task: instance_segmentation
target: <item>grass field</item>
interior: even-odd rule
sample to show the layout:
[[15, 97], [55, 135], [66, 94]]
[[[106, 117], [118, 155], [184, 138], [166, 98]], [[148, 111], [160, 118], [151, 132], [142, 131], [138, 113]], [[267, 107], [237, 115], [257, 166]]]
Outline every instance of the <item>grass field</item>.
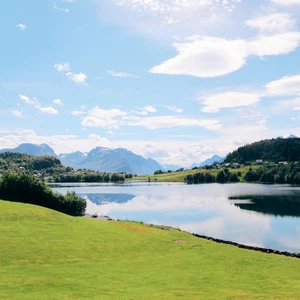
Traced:
[[[187, 170], [180, 172], [174, 172], [155, 175], [149, 175], [133, 177], [133, 178], [129, 180], [148, 180], [152, 181], [163, 182], [184, 182], [184, 178], [188, 175], [190, 174], [201, 173], [205, 173], [203, 174], [209, 173], [215, 176], [220, 172], [220, 170], [212, 169], [213, 170], [196, 169], [194, 170]], [[243, 182], [243, 177], [249, 169], [250, 166], [243, 166], [237, 169], [229, 168], [230, 173], [236, 173], [241, 172], [241, 177], [239, 177], [241, 182]], [[257, 165], [253, 165], [251, 167], [254, 171], [262, 166]]]
[[237, 299], [300, 299], [300, 260], [286, 257], [249, 251], [196, 238], [186, 233], [176, 230], [163, 230], [136, 223], [109, 221], [98, 221], [90, 219], [72, 217], [40, 207], [18, 203], [0, 201], [0, 300], [67, 299]]

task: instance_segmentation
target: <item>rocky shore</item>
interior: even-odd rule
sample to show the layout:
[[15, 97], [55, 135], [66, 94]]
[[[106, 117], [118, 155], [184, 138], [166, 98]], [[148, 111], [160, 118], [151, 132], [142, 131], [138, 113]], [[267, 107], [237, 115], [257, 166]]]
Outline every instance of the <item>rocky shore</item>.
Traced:
[[266, 253], [273, 254], [281, 255], [289, 257], [300, 258], [300, 253], [293, 253], [285, 251], [281, 251], [268, 248], [263, 248], [254, 246], [250, 246], [229, 241], [221, 240], [223, 239], [218, 239], [197, 234], [191, 234], [196, 237], [213, 241], [218, 243], [230, 245], [235, 246], [239, 248]]

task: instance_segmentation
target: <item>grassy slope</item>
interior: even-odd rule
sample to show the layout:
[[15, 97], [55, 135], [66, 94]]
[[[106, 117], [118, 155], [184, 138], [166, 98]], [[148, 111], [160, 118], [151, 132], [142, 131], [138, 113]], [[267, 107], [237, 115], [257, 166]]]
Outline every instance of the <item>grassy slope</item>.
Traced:
[[[134, 223], [118, 222], [104, 222], [81, 218], [70, 217], [44, 208], [23, 204], [0, 201], [0, 299], [31, 299], [172, 299], [176, 298], [201, 299], [300, 299], [300, 260], [244, 250], [230, 246], [217, 244], [210, 241], [198, 239], [183, 232], [172, 230], [162, 230]], [[186, 244], [173, 242], [180, 239], [187, 240]]]
[[[183, 182], [185, 177], [190, 174], [201, 173], [205, 173], [203, 174], [209, 173], [216, 176], [220, 170], [212, 170], [197, 169], [193, 170], [188, 170], [181, 172], [175, 172], [156, 175], [150, 175], [133, 177], [132, 180], [148, 180], [149, 176], [151, 181], [166, 182]], [[245, 166], [237, 169], [233, 169], [229, 168], [230, 173], [236, 173], [240, 172], [242, 173], [241, 177], [239, 177], [241, 181], [243, 181], [243, 177], [249, 169], [249, 166]], [[262, 166], [257, 165], [253, 165], [251, 167], [254, 171]]]

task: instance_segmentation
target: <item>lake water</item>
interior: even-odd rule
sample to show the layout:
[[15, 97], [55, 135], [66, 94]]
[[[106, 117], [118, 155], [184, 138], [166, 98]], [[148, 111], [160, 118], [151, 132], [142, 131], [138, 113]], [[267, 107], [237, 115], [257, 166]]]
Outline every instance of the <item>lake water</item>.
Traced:
[[55, 191], [62, 193], [69, 191], [75, 191], [78, 195], [87, 198], [87, 208], [86, 212], [90, 214], [107, 215], [114, 219], [133, 220], [162, 225], [170, 225], [192, 233], [196, 233], [244, 244], [294, 252], [300, 252], [300, 187], [287, 185], [240, 184], [215, 184], [189, 185], [178, 183], [160, 183], [133, 182], [122, 184], [62, 184], [58, 187], [52, 186]]

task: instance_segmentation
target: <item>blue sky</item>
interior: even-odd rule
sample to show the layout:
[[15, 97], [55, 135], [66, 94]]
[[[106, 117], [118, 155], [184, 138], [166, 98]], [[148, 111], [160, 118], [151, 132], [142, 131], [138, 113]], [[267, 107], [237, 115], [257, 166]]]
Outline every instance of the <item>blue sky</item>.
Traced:
[[13, 0], [0, 2], [0, 32], [1, 36], [0, 63], [0, 148], [14, 147], [24, 142], [47, 143], [59, 154], [79, 150], [85, 152], [97, 146], [126, 148], [144, 156], [154, 158], [160, 162], [188, 166], [194, 162], [199, 162], [215, 154], [224, 155], [241, 145], [263, 139], [292, 134], [300, 136], [300, 28], [300, 0], [83, 0], [32, 1]]

